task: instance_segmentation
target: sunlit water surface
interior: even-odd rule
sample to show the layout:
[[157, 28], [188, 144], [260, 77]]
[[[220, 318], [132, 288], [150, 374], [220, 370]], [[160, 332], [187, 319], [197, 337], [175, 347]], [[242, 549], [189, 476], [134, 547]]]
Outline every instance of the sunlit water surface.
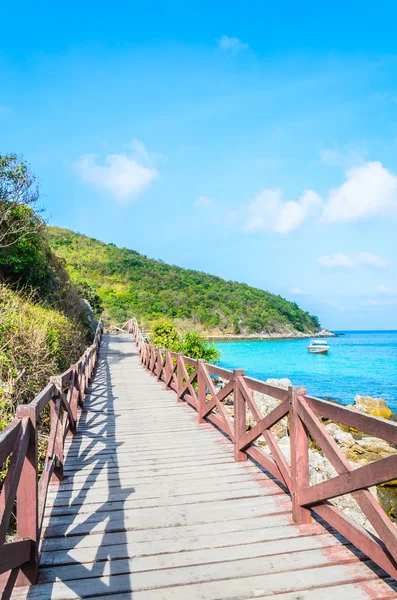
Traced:
[[308, 393], [323, 398], [332, 398], [346, 404], [352, 403], [356, 394], [380, 397], [386, 400], [393, 411], [397, 412], [397, 331], [345, 331], [343, 336], [329, 339], [330, 351], [327, 355], [310, 355], [307, 350], [309, 339], [285, 340], [220, 341], [215, 344], [221, 351], [220, 365], [229, 369], [244, 368], [247, 375], [264, 380], [271, 378], [289, 378], [293, 385], [305, 385]]

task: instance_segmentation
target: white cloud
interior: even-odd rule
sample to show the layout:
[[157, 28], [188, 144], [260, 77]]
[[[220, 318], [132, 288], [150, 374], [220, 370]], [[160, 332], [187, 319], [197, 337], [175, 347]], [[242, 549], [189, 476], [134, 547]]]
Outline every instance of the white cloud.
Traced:
[[330, 255], [320, 256], [317, 260], [321, 265], [330, 268], [350, 268], [354, 266], [354, 262], [346, 255], [340, 252], [335, 253]]
[[143, 144], [135, 146], [135, 153], [139, 153], [142, 159], [140, 162], [133, 157], [123, 154], [112, 154], [105, 157], [104, 164], [99, 164], [97, 155], [93, 154], [88, 154], [84, 155], [76, 162], [74, 166], [82, 181], [109, 192], [118, 200], [124, 203], [130, 202], [140, 194], [148, 187], [159, 177], [159, 173], [153, 165], [152, 161]]
[[371, 217], [379, 217], [397, 214], [397, 177], [382, 166], [381, 162], [367, 162], [361, 166], [355, 167], [347, 170], [345, 183], [329, 192], [327, 202], [324, 208], [323, 219], [326, 223], [334, 223], [348, 221], [355, 221]]
[[218, 46], [223, 50], [236, 52], [245, 49], [249, 47], [248, 43], [243, 43], [240, 39], [236, 37], [231, 37], [224, 34], [218, 41]]
[[248, 219], [245, 224], [244, 229], [247, 231], [273, 231], [284, 234], [289, 232], [299, 227], [304, 221], [321, 203], [321, 199], [318, 194], [311, 190], [305, 191], [298, 201], [283, 201], [282, 192], [278, 189], [265, 189], [259, 195], [254, 198], [248, 206]]
[[362, 252], [357, 255], [357, 263], [363, 266], [368, 266], [373, 267], [379, 269], [383, 268], [387, 265], [387, 261], [373, 254], [366, 252]]
[[[300, 227], [306, 219], [317, 212], [319, 223], [329, 224], [347, 221], [355, 221], [368, 218], [397, 216], [397, 176], [387, 170], [378, 162], [367, 162], [346, 171], [346, 180], [340, 187], [330, 190], [324, 200], [317, 192], [311, 189], [305, 191], [298, 200], [292, 201], [284, 200], [283, 193], [279, 188], [265, 189], [248, 203], [242, 205], [233, 212], [224, 217], [229, 221], [243, 223], [244, 231], [272, 231], [282, 234], [286, 234]], [[362, 253], [354, 259], [357, 264], [379, 268], [386, 266], [386, 261], [368, 253]], [[330, 152], [328, 158], [338, 160], [337, 153]], [[347, 262], [352, 261], [348, 257]]]
[[198, 207], [203, 208], [207, 208], [213, 206], [214, 202], [213, 201], [210, 197], [206, 196], [199, 196], [194, 203], [195, 206]]
[[137, 161], [141, 162], [145, 165], [151, 166], [157, 163], [167, 161], [166, 157], [161, 153], [149, 152], [146, 147], [142, 141], [135, 139], [133, 139], [128, 143], [124, 145], [132, 150], [132, 157]]
[[290, 294], [293, 295], [305, 295], [305, 292], [299, 288], [295, 287], [290, 290]]
[[387, 294], [391, 293], [391, 290], [385, 286], [383, 285], [378, 285], [375, 290], [377, 294], [382, 294], [380, 295]]
[[388, 264], [387, 261], [373, 254], [366, 252], [361, 252], [351, 258], [342, 252], [335, 252], [337, 253], [318, 257], [317, 261], [323, 266], [330, 268], [351, 268], [355, 266], [371, 267], [379, 269], [383, 268]]

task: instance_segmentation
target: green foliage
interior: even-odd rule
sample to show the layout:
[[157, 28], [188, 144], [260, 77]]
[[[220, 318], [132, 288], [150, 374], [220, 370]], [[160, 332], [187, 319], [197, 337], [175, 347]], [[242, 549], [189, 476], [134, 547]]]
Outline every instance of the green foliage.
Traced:
[[178, 352], [182, 351], [182, 342], [181, 337], [172, 321], [164, 318], [162, 318], [153, 322], [151, 328], [153, 345], [161, 348], [170, 350], [174, 352]]
[[[48, 242], [45, 232], [46, 227], [36, 206], [39, 195], [34, 176], [30, 172], [29, 165], [16, 155], [0, 155], [0, 280], [8, 285], [14, 290], [18, 290], [29, 296], [32, 301], [36, 301], [61, 311], [74, 321], [85, 323], [86, 317], [78, 294], [72, 285], [62, 259], [56, 257]], [[85, 290], [99, 313], [103, 310], [100, 299], [87, 283]]]
[[64, 371], [80, 356], [86, 347], [89, 339], [84, 325], [72, 321], [62, 312], [41, 305], [12, 291], [6, 285], [0, 285], [0, 420], [1, 426], [8, 423], [13, 414], [17, 403], [30, 401], [48, 382], [50, 376]]
[[95, 288], [86, 281], [75, 281], [74, 287], [81, 298], [87, 299], [94, 313], [98, 320], [104, 309], [103, 303], [101, 298], [96, 291]]
[[183, 355], [191, 357], [189, 358], [197, 359], [201, 358], [210, 363], [217, 363], [220, 357], [220, 352], [213, 344], [207, 343], [197, 331], [188, 331], [183, 334]]
[[153, 345], [161, 348], [170, 350], [173, 352], [182, 352], [184, 355], [194, 359], [205, 359], [206, 362], [214, 363], [219, 361], [220, 353], [213, 344], [208, 343], [197, 331], [193, 331], [179, 332], [171, 320], [162, 318], [153, 322], [151, 329]]
[[296, 331], [313, 333], [319, 329], [318, 319], [299, 308], [297, 304], [262, 290], [243, 284], [225, 280], [205, 273], [169, 265], [157, 260], [150, 259], [134, 251], [101, 242], [68, 230], [51, 227], [47, 229], [50, 244], [58, 256], [64, 259], [73, 282], [86, 281], [100, 297], [105, 309], [105, 316], [117, 322], [122, 322], [134, 315], [141, 321], [151, 322], [162, 317], [173, 320], [185, 329], [195, 329], [202, 332], [227, 333], [266, 333], [279, 332], [292, 333]]

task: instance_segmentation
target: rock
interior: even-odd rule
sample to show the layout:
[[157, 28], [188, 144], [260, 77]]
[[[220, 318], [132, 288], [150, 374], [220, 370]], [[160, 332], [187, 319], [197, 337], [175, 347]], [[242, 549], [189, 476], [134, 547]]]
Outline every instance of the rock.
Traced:
[[393, 522], [397, 523], [397, 480], [391, 484], [384, 484], [377, 487], [377, 493], [379, 501], [385, 511]]
[[316, 337], [335, 337], [335, 334], [326, 329], [322, 329], [322, 330], [318, 332], [315, 336]]
[[325, 424], [325, 428], [329, 434], [333, 437], [334, 437], [334, 434], [339, 431], [342, 431], [340, 427], [337, 423], [331, 422], [326, 425]]
[[335, 432], [334, 437], [335, 441], [341, 446], [348, 447], [354, 446], [355, 445], [355, 441], [351, 433], [349, 433], [341, 430]]
[[384, 400], [380, 398], [373, 398], [369, 396], [364, 396], [356, 395], [354, 401], [353, 408], [362, 412], [373, 416], [382, 417], [389, 420], [393, 413], [389, 408]]
[[81, 299], [81, 304], [83, 312], [86, 318], [90, 328], [92, 332], [95, 332], [97, 326], [97, 322], [94, 315], [93, 310], [88, 300], [84, 299]]
[[395, 454], [395, 450], [393, 446], [386, 441], [380, 438], [369, 436], [365, 436], [361, 439], [355, 442], [366, 450], [376, 453], [384, 453], [387, 455]]
[[344, 431], [340, 426], [333, 422], [326, 424], [325, 428], [327, 431], [340, 446], [349, 448], [355, 445], [356, 442], [351, 433]]
[[288, 389], [292, 385], [290, 380], [286, 378], [276, 379], [269, 378], [266, 381], [267, 384], [270, 385], [284, 389]]

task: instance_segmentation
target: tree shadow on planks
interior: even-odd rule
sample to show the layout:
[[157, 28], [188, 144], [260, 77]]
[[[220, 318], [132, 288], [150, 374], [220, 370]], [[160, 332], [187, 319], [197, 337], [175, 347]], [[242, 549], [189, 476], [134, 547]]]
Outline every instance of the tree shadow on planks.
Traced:
[[[65, 463], [65, 479], [54, 494], [53, 506], [47, 513], [49, 517], [43, 525], [45, 538], [41, 548], [41, 568], [37, 585], [30, 588], [27, 598], [49, 598], [58, 597], [58, 587], [62, 598], [84, 597], [89, 595], [95, 577], [95, 596], [113, 593], [102, 577], [115, 574], [124, 575], [119, 591], [130, 592], [130, 564], [126, 554], [127, 545], [124, 512], [125, 501], [135, 492], [134, 487], [122, 487], [117, 450], [124, 444], [117, 441], [116, 422], [121, 416], [115, 409], [115, 397], [110, 365], [116, 363], [122, 367], [126, 360], [137, 353], [109, 350], [114, 336], [105, 338], [101, 347], [99, 359], [84, 408], [80, 416], [77, 434], [71, 442]], [[86, 550], [84, 560], [76, 560], [72, 553], [77, 548]], [[117, 345], [130, 341], [127, 336], [118, 335]], [[89, 494], [93, 488], [99, 495]]]

